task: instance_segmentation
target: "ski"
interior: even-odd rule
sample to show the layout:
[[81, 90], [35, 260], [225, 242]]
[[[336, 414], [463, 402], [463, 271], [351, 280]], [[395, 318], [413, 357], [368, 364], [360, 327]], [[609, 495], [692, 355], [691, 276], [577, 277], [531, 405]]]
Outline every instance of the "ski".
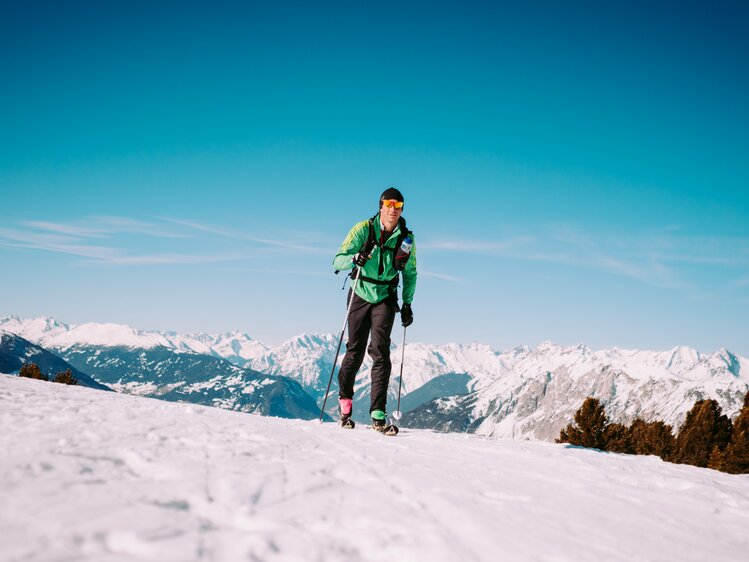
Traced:
[[395, 436], [399, 433], [399, 429], [396, 425], [392, 424], [386, 426], [384, 431], [383, 432], [384, 435], [389, 436]]

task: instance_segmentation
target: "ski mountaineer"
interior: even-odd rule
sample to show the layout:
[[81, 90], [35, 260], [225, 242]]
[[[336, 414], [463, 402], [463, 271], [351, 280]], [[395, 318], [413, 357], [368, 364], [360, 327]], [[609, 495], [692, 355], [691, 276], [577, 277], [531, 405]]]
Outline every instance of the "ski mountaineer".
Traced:
[[[346, 236], [333, 261], [335, 270], [353, 269], [350, 277], [354, 278], [353, 291], [349, 290], [347, 303], [350, 307], [348, 318], [348, 339], [338, 378], [341, 425], [352, 429], [355, 423], [351, 420], [355, 378], [363, 361], [368, 339], [371, 334], [371, 341], [367, 350], [373, 362], [371, 372], [371, 398], [370, 413], [373, 429], [394, 435], [398, 428], [386, 424], [386, 409], [387, 393], [391, 370], [390, 352], [391, 334], [396, 313], [400, 310], [402, 327], [407, 327], [413, 323], [412, 303], [417, 277], [415, 247], [412, 233], [407, 228], [403, 214], [404, 198], [400, 191], [392, 187], [383, 192], [379, 200], [379, 213], [370, 219], [357, 223]], [[403, 305], [399, 308], [397, 291], [400, 272], [403, 279], [402, 297]]]

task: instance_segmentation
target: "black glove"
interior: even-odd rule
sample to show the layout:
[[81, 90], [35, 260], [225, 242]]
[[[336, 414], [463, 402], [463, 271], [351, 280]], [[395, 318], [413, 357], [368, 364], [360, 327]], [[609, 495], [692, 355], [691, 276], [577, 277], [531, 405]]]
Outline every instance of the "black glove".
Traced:
[[369, 260], [370, 256], [368, 253], [363, 252], [359, 252], [353, 257], [352, 262], [354, 265], [361, 268], [365, 266], [366, 262]]
[[401, 313], [402, 327], [406, 327], [410, 326], [413, 322], [413, 314], [412, 309], [410, 304], [403, 304], [401, 308]]
[[374, 249], [375, 243], [374, 239], [368, 239], [367, 241], [358, 253], [353, 257], [352, 262], [354, 265], [360, 268], [363, 268], [368, 260], [370, 259]]

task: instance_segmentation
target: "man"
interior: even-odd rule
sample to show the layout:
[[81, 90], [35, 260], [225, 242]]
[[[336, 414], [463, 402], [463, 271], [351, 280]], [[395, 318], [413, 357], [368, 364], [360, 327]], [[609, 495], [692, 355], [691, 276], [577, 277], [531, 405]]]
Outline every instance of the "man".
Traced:
[[[393, 431], [386, 424], [386, 411], [387, 391], [391, 372], [390, 349], [390, 338], [396, 312], [400, 310], [402, 324], [405, 328], [413, 322], [412, 303], [417, 278], [415, 248], [412, 235], [402, 217], [404, 199], [400, 191], [391, 187], [383, 192], [379, 200], [379, 213], [372, 218], [356, 224], [347, 235], [333, 261], [334, 268], [338, 270], [354, 269], [351, 276], [355, 279], [353, 291], [349, 291], [348, 341], [339, 374], [339, 401], [342, 427], [354, 427], [351, 419], [355, 377], [363, 361], [368, 338], [372, 334], [368, 350], [373, 362], [371, 373], [371, 400], [370, 413], [373, 428], [382, 431]], [[403, 275], [403, 305], [399, 308], [397, 290], [400, 271]]]

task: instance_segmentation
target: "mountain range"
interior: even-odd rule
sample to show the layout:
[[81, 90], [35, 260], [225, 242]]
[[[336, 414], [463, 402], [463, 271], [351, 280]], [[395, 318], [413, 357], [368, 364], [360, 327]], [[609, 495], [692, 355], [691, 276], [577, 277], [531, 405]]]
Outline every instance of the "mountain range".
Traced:
[[[404, 426], [553, 441], [588, 395], [602, 399], [611, 420], [629, 424], [634, 418], [660, 419], [678, 428], [696, 399], [715, 398], [728, 415], [735, 416], [749, 387], [749, 361], [723, 348], [708, 355], [684, 346], [665, 351], [611, 349], [594, 351], [583, 345], [564, 347], [546, 341], [534, 349], [522, 346], [499, 352], [484, 344], [406, 344], [404, 357], [401, 405]], [[171, 398], [198, 399], [203, 391], [222, 389], [222, 396], [211, 396], [211, 404], [242, 410], [236, 394], [245, 392], [243, 372], [293, 381], [309, 397], [307, 419], [322, 401], [332, 367], [338, 337], [332, 334], [300, 335], [277, 346], [268, 346], [240, 331], [218, 334], [142, 331], [124, 325], [91, 323], [73, 326], [45, 317], [25, 320], [12, 316], [0, 319], [0, 329], [14, 333], [56, 353], [75, 366], [116, 390]], [[358, 376], [355, 398], [355, 420], [367, 420], [370, 361], [367, 357]], [[390, 387], [389, 410], [396, 409], [402, 347], [392, 346], [393, 372]], [[326, 412], [335, 416], [337, 383], [334, 379]], [[221, 368], [208, 367], [212, 358]]]
[[[286, 377], [261, 373], [248, 368], [241, 368], [220, 357], [170, 347], [168, 341], [156, 341], [148, 347], [137, 347], [138, 342], [129, 341], [130, 345], [116, 339], [106, 339], [113, 329], [112, 325], [103, 325], [101, 332], [94, 329], [86, 332], [94, 343], [83, 339], [60, 347], [50, 340], [50, 334], [59, 333], [66, 326], [49, 319], [44, 319], [40, 322], [32, 321], [25, 331], [16, 325], [10, 330], [5, 319], [0, 319], [0, 372], [16, 372], [24, 362], [36, 362], [44, 372], [59, 371], [69, 367], [86, 385], [168, 400], [189, 402], [245, 412], [288, 418], [313, 419], [318, 417], [319, 409], [313, 400], [296, 381]], [[40, 326], [46, 336], [38, 337], [32, 330]], [[34, 346], [32, 339], [40, 344]]]
[[24, 363], [33, 363], [37, 365], [42, 373], [52, 380], [56, 374], [70, 370], [72, 375], [76, 378], [79, 386], [103, 390], [111, 391], [112, 389], [98, 382], [86, 374], [80, 371], [63, 359], [41, 347], [13, 334], [0, 332], [0, 373], [18, 372]]

